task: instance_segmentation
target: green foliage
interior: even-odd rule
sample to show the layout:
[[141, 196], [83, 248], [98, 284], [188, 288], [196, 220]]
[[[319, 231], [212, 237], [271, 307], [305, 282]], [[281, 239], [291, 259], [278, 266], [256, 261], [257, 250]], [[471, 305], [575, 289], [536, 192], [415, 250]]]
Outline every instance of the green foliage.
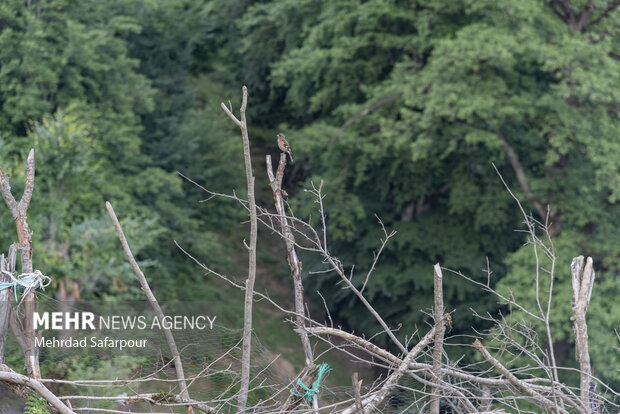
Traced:
[[[104, 181], [115, 181], [120, 182], [121, 178], [102, 167], [107, 161], [90, 133], [89, 124], [84, 122], [76, 107], [70, 107], [66, 112], [60, 111], [53, 116], [46, 115], [41, 122], [32, 124], [29, 137], [35, 150], [37, 178], [32, 204], [29, 209], [30, 227], [36, 229], [32, 236], [36, 252], [34, 257], [36, 266], [55, 278], [56, 282], [67, 286], [79, 281], [79, 290], [71, 293], [89, 298], [93, 296], [121, 299], [138, 299], [141, 295], [130, 266], [121, 254], [116, 233], [102, 213], [105, 198], [101, 194]], [[134, 251], [138, 254], [153, 241], [161, 230], [152, 219], [133, 220], [124, 222], [127, 236], [131, 238]], [[3, 208], [0, 226], [3, 228], [5, 251], [14, 239], [14, 225], [7, 210]], [[20, 154], [19, 147], [12, 141], [0, 141], [8, 153]], [[19, 185], [23, 185], [24, 168], [19, 164], [4, 169], [16, 171], [14, 175], [20, 178]], [[15, 186], [13, 194], [19, 194], [19, 186]], [[60, 295], [58, 299], [68, 299]]]
[[[499, 290], [513, 291], [529, 310], [534, 306], [533, 258], [522, 233], [512, 231], [523, 219], [491, 166], [492, 162], [528, 211], [535, 209], [531, 201], [551, 206], [550, 221], [558, 255], [552, 322], [558, 347], [571, 341], [569, 259], [580, 254], [594, 256], [597, 275], [589, 317], [595, 371], [607, 379], [620, 381], [608, 362], [617, 360], [609, 346], [619, 276], [620, 124], [617, 111], [620, 106], [620, 12], [604, 0], [570, 2], [575, 15], [587, 11], [583, 24], [555, 10], [552, 2], [496, 0], [421, 1], [417, 0], [276, 0], [268, 2], [208, 0], [4, 1], [0, 6], [0, 147], [3, 171], [10, 172], [15, 195], [23, 189], [23, 159], [32, 146], [37, 152], [37, 182], [29, 216], [35, 244], [35, 265], [67, 286], [79, 282], [83, 298], [132, 299], [140, 293], [103, 210], [104, 200], [113, 202], [132, 246], [161, 299], [226, 301], [230, 294], [208, 282], [173, 244], [173, 239], [208, 264], [240, 273], [226, 253], [239, 236], [229, 229], [245, 218], [244, 210], [227, 201], [197, 202], [207, 197], [203, 191], [176, 174], [177, 170], [212, 191], [227, 192], [245, 187], [240, 142], [235, 126], [220, 112], [219, 103], [238, 96], [240, 83], [250, 88], [249, 118], [257, 171], [263, 171], [263, 154], [275, 152], [274, 132], [285, 131], [296, 155], [287, 183], [294, 211], [317, 222], [316, 204], [301, 189], [323, 180], [330, 252], [339, 257], [357, 285], [362, 285], [382, 236], [376, 213], [387, 229], [399, 232], [386, 247], [364, 293], [390, 325], [421, 326], [427, 319], [420, 311], [432, 307], [432, 264], [438, 262], [484, 281], [487, 257]], [[494, 312], [501, 306], [462, 279], [446, 275], [444, 291], [447, 308], [456, 309], [453, 334], [485, 327], [468, 311]], [[333, 288], [336, 278], [323, 274], [305, 277], [306, 292], [322, 291], [335, 318], [349, 327], [373, 335], [379, 327], [348, 292]], [[13, 223], [6, 209], [0, 209], [0, 242], [4, 252], [14, 239]], [[319, 270], [323, 265], [317, 258], [303, 257], [304, 269]], [[559, 356], [566, 362], [573, 357], [566, 351]], [[272, 203], [270, 194], [258, 203]], [[263, 185], [257, 172], [258, 194]]]
[[78, 101], [83, 106], [105, 116], [97, 116], [97, 124], [106, 134], [104, 141], [108, 150], [124, 147], [123, 155], [133, 155], [139, 148], [134, 134], [137, 124], [137, 115], [147, 112], [152, 106], [152, 92], [147, 79], [136, 71], [138, 61], [127, 56], [127, 46], [122, 36], [139, 29], [134, 19], [114, 13], [114, 9], [121, 10], [123, 2], [115, 2], [117, 7], [109, 3], [88, 2], [75, 7], [74, 3], [62, 0], [37, 2], [29, 7], [21, 1], [10, 1], [3, 4], [0, 18], [2, 22], [0, 60], [3, 64], [3, 80], [0, 91], [3, 97], [0, 126], [4, 129], [12, 128], [13, 133], [23, 131], [26, 121], [37, 119], [63, 105]]
[[31, 391], [28, 398], [25, 403], [24, 410], [24, 414], [50, 414], [49, 406], [46, 401], [33, 391]]
[[[563, 250], [562, 272], [567, 272], [570, 258], [579, 254], [593, 255], [603, 284], [618, 285], [618, 187], [620, 147], [618, 115], [620, 72], [617, 37], [618, 9], [604, 16], [605, 1], [580, 28], [558, 16], [549, 4], [538, 1], [387, 1], [293, 2], [282, 0], [252, 6], [239, 22], [247, 40], [244, 51], [259, 43], [269, 49], [270, 58], [255, 68], [269, 82], [270, 90], [260, 94], [275, 107], [285, 108], [285, 117], [260, 117], [257, 122], [288, 127], [291, 145], [305, 173], [305, 186], [324, 180], [326, 218], [333, 239], [329, 248], [349, 267], [355, 264], [353, 280], [361, 284], [382, 236], [372, 216], [377, 213], [388, 228], [399, 232], [388, 246], [366, 291], [376, 309], [390, 321], [408, 326], [424, 322], [418, 311], [432, 306], [432, 262], [458, 270], [484, 280], [485, 256], [489, 258], [495, 282], [507, 274], [511, 275], [501, 283], [518, 291], [524, 272], [514, 265], [524, 236], [513, 231], [520, 221], [518, 210], [491, 167], [492, 161], [529, 211], [531, 198], [551, 207], [552, 230]], [[378, 327], [347, 292], [332, 289], [337, 279], [312, 275], [307, 281], [326, 295], [334, 313], [356, 329], [374, 333]], [[477, 289], [454, 277], [445, 277], [446, 305], [457, 310], [456, 333], [480, 322], [468, 319], [470, 306], [482, 313], [498, 308], [491, 298], [481, 298]], [[557, 324], [564, 324], [557, 341], [570, 340], [570, 324], [566, 324], [567, 284], [557, 285], [558, 310]], [[592, 324], [612, 335], [609, 308], [600, 315], [591, 312]], [[315, 216], [314, 204], [300, 198], [296, 211]], [[517, 182], [515, 168], [523, 170], [531, 195]], [[608, 378], [615, 376], [600, 358], [595, 370]], [[600, 290], [600, 304], [613, 304], [612, 291]], [[518, 155], [518, 167], [507, 157], [507, 145]], [[577, 15], [587, 6], [575, 2], [573, 9]], [[532, 290], [522, 290], [523, 300]]]
[[178, 241], [186, 250], [213, 266], [224, 267], [231, 265], [218, 234], [224, 234], [243, 218], [243, 212], [234, 203], [217, 201], [199, 204], [209, 196], [202, 190], [177, 175], [177, 171], [199, 184], [214, 191], [227, 192], [243, 186], [244, 180], [241, 143], [236, 128], [221, 112], [218, 104], [232, 96], [238, 96], [238, 86], [231, 90], [223, 81], [227, 75], [218, 59], [213, 58], [217, 53], [215, 33], [221, 21], [220, 10], [212, 1], [137, 1], [133, 4], [132, 15], [138, 18], [143, 30], [128, 35], [128, 45], [132, 56], [140, 60], [141, 70], [150, 80], [155, 92], [155, 105], [152, 111], [142, 117], [142, 149], [149, 159], [150, 168], [137, 174], [139, 185], [135, 185], [135, 197], [148, 207], [143, 214], [156, 212], [163, 232], [158, 238], [156, 245], [144, 252], [146, 256], [157, 259], [162, 266], [157, 278], [172, 285], [167, 291], [184, 300], [221, 300], [222, 294], [219, 288], [205, 282], [204, 276], [194, 268], [194, 264], [173, 245], [172, 240]]
[[[30, 147], [36, 148], [37, 178], [33, 202], [30, 208], [30, 226], [34, 231], [35, 265], [65, 285], [78, 280], [83, 298], [135, 299], [140, 292], [107, 220], [103, 202], [109, 199], [124, 222], [130, 243], [156, 288], [162, 288], [161, 299], [173, 299], [181, 292], [187, 300], [217, 296], [217, 289], [206, 284], [172, 242], [177, 239], [187, 250], [207, 249], [212, 264], [226, 265], [218, 237], [211, 227], [238, 220], [238, 210], [217, 203], [202, 207], [196, 203], [205, 195], [176, 174], [177, 169], [204, 185], [207, 180], [222, 186], [214, 189], [228, 192], [242, 177], [238, 167], [228, 168], [218, 160], [239, 153], [240, 143], [229, 139], [231, 127], [213, 114], [213, 109], [222, 99], [223, 88], [203, 76], [192, 76], [206, 52], [209, 35], [198, 30], [211, 14], [208, 2], [120, 1], [104, 4], [95, 1], [79, 2], [56, 0], [27, 5], [13, 0], [0, 6], [0, 37], [3, 47], [0, 51], [0, 144], [4, 171], [11, 172], [15, 195], [23, 188], [23, 161]], [[0, 209], [3, 250], [14, 241], [12, 223], [6, 210]], [[177, 25], [180, 15], [192, 23]], [[205, 137], [203, 130], [211, 129], [215, 133]], [[201, 217], [208, 212], [208, 221]]]

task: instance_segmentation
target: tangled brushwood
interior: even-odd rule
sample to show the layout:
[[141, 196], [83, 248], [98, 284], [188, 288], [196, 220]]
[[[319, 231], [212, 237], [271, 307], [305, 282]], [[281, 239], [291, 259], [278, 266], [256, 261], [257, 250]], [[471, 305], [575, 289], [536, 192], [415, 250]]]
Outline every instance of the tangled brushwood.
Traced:
[[[434, 306], [431, 313], [433, 324], [421, 333], [409, 327], [391, 327], [374, 307], [365, 290], [384, 249], [394, 236], [377, 217], [383, 235], [380, 247], [373, 258], [361, 284], [355, 283], [341, 261], [330, 253], [322, 182], [306, 190], [314, 197], [320, 220], [318, 227], [295, 216], [286, 201], [282, 185], [287, 163], [287, 153], [282, 153], [275, 171], [270, 155], [266, 155], [266, 167], [275, 209], [256, 205], [246, 112], [248, 91], [244, 86], [239, 119], [233, 113], [233, 109], [222, 104], [223, 110], [242, 131], [248, 198], [214, 192], [202, 187], [209, 197], [233, 200], [248, 212], [250, 228], [247, 281], [239, 283], [209, 266], [177, 244], [178, 248], [206, 272], [243, 291], [245, 296], [244, 328], [215, 355], [198, 366], [187, 357], [188, 347], [169, 327], [161, 326], [167, 347], [165, 361], [150, 372], [105, 378], [69, 380], [40, 377], [38, 335], [28, 317], [37, 311], [37, 291], [16, 292], [15, 283], [17, 250], [21, 257], [21, 274], [33, 274], [31, 235], [26, 215], [34, 184], [34, 151], [28, 156], [25, 191], [19, 203], [13, 198], [7, 175], [1, 174], [2, 195], [16, 222], [18, 240], [0, 260], [3, 288], [0, 292], [0, 381], [25, 401], [28, 412], [56, 412], [66, 414], [81, 412], [160, 412], [355, 413], [389, 412], [472, 413], [509, 412], [532, 413], [617, 413], [620, 409], [617, 392], [598, 379], [592, 369], [588, 348], [587, 312], [595, 279], [593, 258], [575, 257], [570, 265], [573, 295], [571, 302], [576, 368], [558, 366], [552, 345], [554, 334], [549, 318], [554, 304], [553, 289], [557, 264], [547, 219], [537, 220], [523, 209], [516, 196], [505, 186], [521, 210], [536, 263], [531, 282], [536, 288], [535, 307], [529, 307], [517, 301], [511, 292], [496, 291], [491, 282], [489, 268], [486, 282], [429, 263], [429, 280], [434, 282]], [[389, 346], [379, 346], [374, 340], [313, 319], [308, 315], [302, 280], [301, 252], [318, 256], [324, 266], [320, 273], [336, 274], [340, 279], [340, 285], [365, 307], [368, 316], [378, 323]], [[447, 350], [452, 319], [449, 304], [443, 301], [444, 274], [448, 272], [478, 286], [482, 294], [490, 295], [517, 312], [513, 315], [475, 315], [486, 320], [492, 328], [458, 345], [474, 350], [478, 360], [451, 359]], [[299, 336], [305, 364], [296, 377], [277, 382], [269, 374], [273, 360], [257, 359], [263, 349], [253, 332], [252, 307], [256, 300], [263, 300], [290, 318], [292, 328]], [[255, 291], [258, 226], [262, 226], [283, 239], [294, 288], [293, 309], [287, 309], [263, 293]], [[324, 385], [329, 369], [317, 354], [318, 349], [334, 350], [364, 366], [374, 367], [380, 373], [371, 384], [363, 384], [354, 373], [350, 384], [330, 384], [330, 392]], [[122, 247], [154, 312], [161, 321], [166, 317], [135, 258], [111, 204], [105, 204], [120, 239]], [[27, 375], [20, 374], [3, 362], [10, 327], [24, 357]], [[568, 371], [578, 372], [579, 385], [565, 384], [562, 373]], [[73, 390], [73, 395], [51, 392], [51, 385], [61, 390]], [[216, 395], [209, 394], [216, 379], [221, 382]], [[328, 316], [331, 304], [323, 303]]]

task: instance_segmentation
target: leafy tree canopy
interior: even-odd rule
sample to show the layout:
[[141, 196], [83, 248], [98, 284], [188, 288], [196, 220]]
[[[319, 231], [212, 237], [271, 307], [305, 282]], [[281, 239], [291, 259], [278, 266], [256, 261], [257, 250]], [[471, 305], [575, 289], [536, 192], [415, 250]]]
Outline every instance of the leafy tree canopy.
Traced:
[[[523, 217], [492, 167], [493, 163], [528, 212], [541, 221], [549, 220], [558, 258], [555, 294], [560, 304], [553, 314], [552, 324], [569, 327], [569, 259], [580, 254], [593, 256], [598, 274], [590, 314], [594, 371], [620, 381], [610, 367], [609, 340], [618, 310], [614, 306], [619, 274], [620, 128], [617, 111], [620, 106], [620, 11], [612, 0], [435, 0], [302, 0], [193, 0], [31, 1], [5, 0], [0, 6], [0, 143], [3, 170], [12, 172], [14, 191], [19, 192], [24, 156], [32, 145], [37, 149], [37, 185], [30, 218], [36, 222], [34, 259], [64, 281], [66, 292], [79, 277], [84, 296], [130, 299], [137, 291], [104, 214], [103, 203], [108, 198], [126, 219], [127, 231], [162, 298], [221, 300], [225, 294], [207, 283], [171, 242], [177, 240], [212, 264], [231, 265], [222, 246], [238, 237], [231, 229], [245, 214], [230, 203], [195, 203], [205, 195], [176, 174], [177, 170], [213, 190], [225, 192], [243, 187], [240, 139], [230, 122], [220, 113], [219, 102], [238, 96], [239, 84], [247, 84], [250, 91], [250, 124], [257, 171], [263, 171], [263, 153], [275, 151], [275, 133], [284, 130], [297, 157], [287, 178], [294, 210], [307, 216], [318, 214], [300, 189], [323, 180], [330, 250], [352, 269], [356, 283], [362, 284], [383, 232], [374, 215], [398, 233], [385, 250], [365, 293], [390, 323], [423, 324], [419, 310], [431, 307], [432, 264], [436, 262], [486, 281], [487, 256], [495, 286], [534, 307], [534, 262], [524, 234], [515, 231]], [[455, 333], [485, 327], [469, 316], [471, 306], [481, 313], [502, 307], [457, 276], [445, 276], [445, 304], [455, 309]], [[306, 277], [307, 292], [321, 289], [335, 317], [350, 327], [372, 334], [379, 328], [347, 293], [332, 287], [336, 280], [322, 274]], [[3, 250], [13, 239], [12, 219], [0, 208]], [[567, 328], [554, 340], [559, 350], [573, 339]], [[305, 269], [319, 270], [322, 264], [304, 259]]]
[[[325, 180], [327, 219], [334, 241], [332, 248], [350, 264], [356, 263], [357, 282], [362, 283], [366, 270], [359, 267], [377, 250], [381, 233], [372, 214], [378, 213], [387, 227], [400, 231], [388, 249], [366, 291], [382, 313], [406, 324], [421, 323], [418, 310], [431, 307], [431, 265], [434, 261], [482, 279], [488, 256], [496, 280], [507, 274], [501, 285], [521, 291], [520, 299], [532, 298], [534, 290], [532, 266], [517, 265], [524, 254], [523, 235], [511, 231], [521, 223], [518, 209], [492, 168], [493, 162], [514, 192], [539, 221], [546, 220], [548, 204], [552, 234], [558, 239], [562, 283], [555, 284], [558, 301], [569, 306], [570, 284], [566, 276], [571, 258], [583, 253], [595, 257], [601, 286], [618, 282], [618, 223], [620, 132], [617, 110], [620, 100], [620, 63], [618, 59], [618, 12], [612, 2], [474, 1], [384, 1], [294, 2], [282, 0], [252, 6], [239, 23], [247, 38], [246, 51], [252, 60], [252, 45], [263, 44], [271, 59], [255, 66], [260, 79], [268, 79], [270, 88], [259, 97], [287, 109], [285, 119], [267, 118], [260, 121], [289, 127], [293, 149], [303, 160], [306, 182]], [[474, 307], [483, 313], [498, 306], [479, 297], [474, 287], [453, 276], [445, 279], [446, 302], [459, 310]], [[367, 332], [377, 328], [358, 305], [336, 290], [323, 289], [337, 305], [339, 315], [351, 325]], [[611, 338], [613, 331], [612, 291], [600, 291], [600, 320], [600, 338]], [[468, 312], [457, 312], [455, 325], [464, 329], [475, 322], [467, 319]], [[313, 277], [308, 281], [326, 289], [335, 279]], [[565, 310], [553, 322], [569, 326]], [[569, 329], [556, 341], [572, 340]], [[606, 365], [600, 358], [600, 373]], [[303, 200], [299, 206], [313, 206]]]

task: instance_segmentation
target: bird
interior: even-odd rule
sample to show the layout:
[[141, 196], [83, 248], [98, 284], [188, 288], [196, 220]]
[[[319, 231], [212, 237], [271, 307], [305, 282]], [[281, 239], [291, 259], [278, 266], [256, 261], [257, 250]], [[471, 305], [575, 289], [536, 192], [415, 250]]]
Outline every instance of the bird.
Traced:
[[292, 163], [293, 161], [292, 152], [289, 144], [284, 134], [283, 133], [279, 133], [278, 135], [277, 133], [278, 142], [278, 146], [280, 150], [288, 154], [291, 160]]

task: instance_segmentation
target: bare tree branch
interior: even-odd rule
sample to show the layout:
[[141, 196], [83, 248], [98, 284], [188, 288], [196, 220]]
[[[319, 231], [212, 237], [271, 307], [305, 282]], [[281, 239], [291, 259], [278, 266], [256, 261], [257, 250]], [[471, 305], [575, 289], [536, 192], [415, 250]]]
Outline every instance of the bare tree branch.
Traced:
[[252, 327], [252, 312], [255, 280], [256, 276], [257, 225], [257, 210], [254, 191], [255, 178], [252, 172], [250, 145], [247, 126], [246, 113], [248, 94], [247, 87], [243, 85], [242, 92], [242, 102], [240, 110], [240, 120], [236, 118], [223, 102], [221, 106], [224, 111], [235, 123], [241, 130], [243, 145], [249, 207], [250, 221], [250, 244], [248, 248], [249, 263], [248, 266], [248, 276], [246, 283], [244, 309], [244, 327], [242, 351], [241, 384], [241, 388], [238, 398], [238, 409], [242, 411], [245, 410], [248, 395], [250, 372], [251, 343]]
[[[4, 352], [11, 318], [12, 318], [12, 305], [11, 301], [13, 293], [13, 288], [7, 288], [9, 289], [0, 290], [0, 364], [4, 364], [5, 360]], [[14, 267], [15, 263], [13, 262], [12, 266], [2, 253], [0, 256], [0, 283], [6, 283], [11, 281], [9, 274], [13, 274], [15, 271]]]
[[[9, 177], [0, 170], [1, 191], [4, 199], [15, 221], [21, 258], [22, 274], [28, 274], [33, 273], [33, 262], [32, 235], [27, 220], [27, 212], [34, 188], [35, 168], [34, 149], [31, 149], [27, 158], [25, 188], [21, 199], [17, 203], [11, 192]], [[41, 379], [38, 350], [35, 341], [36, 334], [33, 324], [33, 314], [39, 309], [35, 289], [28, 289], [23, 296], [23, 314], [18, 323], [12, 325], [17, 337], [23, 338], [21, 344], [29, 377]]]
[[28, 156], [27, 160], [26, 171], [26, 178], [24, 191], [21, 199], [18, 204], [18, 210], [19, 210], [25, 213], [28, 208], [30, 202], [32, 197], [34, 187], [35, 169], [34, 149], [31, 149]]
[[[140, 283], [142, 290], [145, 294], [160, 321], [164, 320], [165, 316], [157, 300], [151, 290], [146, 278], [135, 259], [126, 239], [124, 233], [111, 204], [106, 201], [106, 207], [112, 220], [125, 253]], [[174, 361], [175, 370], [180, 387], [180, 395], [182, 399], [189, 400], [190, 398], [186, 382], [181, 358], [172, 333], [170, 329], [164, 325], [162, 325], [165, 337]]]
[[491, 355], [478, 339], [474, 343], [475, 349], [479, 351], [488, 362], [499, 371], [515, 386], [523, 391], [535, 400], [543, 405], [552, 412], [559, 412], [563, 414], [569, 414], [566, 410], [558, 406], [548, 399], [534, 390], [528, 384], [523, 381], [518, 379], [515, 375], [506, 368], [496, 359]]
[[[370, 412], [378, 406], [387, 396], [392, 389], [398, 385], [398, 382], [403, 375], [408, 371], [409, 365], [414, 359], [432, 340], [435, 334], [435, 328], [433, 328], [411, 349], [403, 359], [401, 363], [398, 367], [387, 379], [379, 391], [372, 395], [364, 399], [363, 404], [367, 412]], [[342, 411], [343, 414], [353, 414], [356, 410], [356, 406], [354, 403], [353, 406]]]
[[17, 210], [18, 204], [12, 194], [8, 175], [0, 170], [1, 188], [2, 195], [10, 211], [15, 219], [17, 218]]
[[595, 400], [591, 400], [591, 389], [593, 388], [592, 373], [588, 348], [588, 336], [586, 318], [586, 314], [589, 304], [593, 285], [595, 277], [592, 258], [588, 257], [584, 266], [584, 257], [580, 256], [573, 259], [571, 266], [573, 294], [571, 305], [573, 313], [573, 318], [574, 323], [573, 327], [575, 335], [575, 356], [580, 365], [580, 394], [581, 400], [588, 414], [592, 413], [596, 407]]
[[433, 381], [437, 386], [433, 387], [432, 392], [430, 406], [430, 414], [439, 414], [440, 410], [440, 398], [439, 396], [440, 390], [438, 386], [441, 382], [441, 369], [443, 349], [443, 344], [445, 329], [444, 321], [443, 288], [442, 290], [443, 277], [439, 263], [434, 265], [434, 308], [435, 330], [434, 340], [433, 361]]
[[367, 273], [363, 284], [360, 290], [362, 294], [369, 280], [370, 276], [373, 272], [380, 257], [384, 249], [388, 242], [392, 237], [396, 235], [396, 231], [392, 231], [388, 233], [381, 219], [375, 213], [375, 216], [379, 222], [383, 232], [384, 237], [381, 241], [381, 245], [379, 249], [376, 253], [373, 253], [373, 262], [370, 268]]
[[355, 414], [364, 414], [364, 411], [361, 399], [360, 388], [363, 381], [358, 379], [358, 373], [354, 372], [352, 375], [352, 384], [355, 401], [355, 406], [356, 410]]
[[[266, 156], [266, 166], [271, 188], [273, 193], [276, 209], [279, 215], [281, 229], [286, 246], [287, 252], [287, 260], [293, 277], [294, 287], [294, 292], [295, 310], [297, 314], [297, 323], [299, 327], [305, 327], [303, 316], [305, 314], [304, 305], [303, 286], [301, 276], [302, 263], [298, 258], [295, 248], [295, 241], [293, 233], [287, 219], [282, 194], [282, 182], [287, 160], [285, 153], [281, 153], [280, 160], [276, 174], [274, 177], [272, 163], [270, 154]], [[307, 334], [304, 330], [300, 330], [301, 341], [305, 356], [305, 364], [309, 367], [314, 363], [311, 346]]]
[[[319, 235], [316, 232], [309, 224], [304, 223], [307, 228], [312, 234], [313, 238], [315, 239], [314, 243], [317, 248], [312, 250], [318, 252], [322, 255], [325, 262], [330, 265], [332, 271], [336, 272], [336, 273], [347, 286], [359, 299], [382, 327], [388, 336], [399, 348], [405, 354], [407, 351], [406, 347], [401, 343], [376, 310], [372, 306], [364, 296], [362, 292], [354, 286], [350, 279], [345, 273], [341, 263], [338, 259], [329, 254], [329, 253], [321, 243]], [[319, 190], [308, 191], [317, 197], [316, 201], [319, 205], [320, 211], [324, 211], [323, 206], [323, 197]], [[325, 227], [325, 220], [323, 216], [322, 222]]]
[[2, 381], [25, 386], [35, 391], [51, 405], [55, 409], [62, 414], [76, 414], [73, 410], [68, 407], [59, 399], [44, 385], [36, 379], [32, 378], [13, 372], [0, 371], [0, 381]]

